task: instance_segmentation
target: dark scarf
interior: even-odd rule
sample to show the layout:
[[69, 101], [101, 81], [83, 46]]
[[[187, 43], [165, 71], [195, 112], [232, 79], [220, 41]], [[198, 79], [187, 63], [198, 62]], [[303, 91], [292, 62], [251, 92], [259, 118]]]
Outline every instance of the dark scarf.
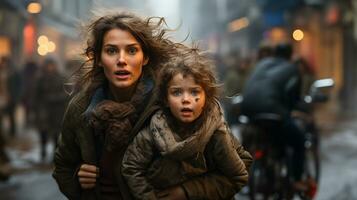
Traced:
[[92, 99], [94, 105], [90, 106], [92, 110], [89, 115], [89, 119], [90, 125], [95, 129], [95, 135], [103, 140], [103, 148], [108, 151], [118, 150], [125, 149], [127, 146], [131, 137], [130, 134], [131, 131], [139, 117], [145, 107], [150, 95], [148, 95], [152, 88], [152, 81], [148, 85], [147, 80], [142, 78], [139, 82], [135, 91], [130, 101], [124, 102], [119, 103], [113, 100], [110, 100], [104, 97], [99, 97], [100, 100]]
[[[227, 132], [223, 114], [223, 112], [217, 100], [208, 109], [207, 115], [205, 115], [202, 122], [199, 122], [198, 127], [193, 126], [194, 130], [185, 130], [191, 134], [187, 137], [183, 138], [177, 134], [177, 130], [172, 130], [169, 124], [168, 117], [161, 110], [155, 113], [151, 120], [150, 126], [150, 130], [156, 147], [161, 155], [171, 157], [178, 160], [182, 160], [186, 158], [192, 157], [198, 153], [203, 153], [206, 146], [214, 132], [218, 130], [225, 132]], [[187, 136], [189, 134], [183, 134]]]

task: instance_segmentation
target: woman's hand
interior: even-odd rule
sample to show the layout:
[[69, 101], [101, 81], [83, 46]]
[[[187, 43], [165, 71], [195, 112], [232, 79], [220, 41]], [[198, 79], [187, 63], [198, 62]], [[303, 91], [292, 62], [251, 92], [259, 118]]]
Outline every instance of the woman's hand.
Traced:
[[184, 189], [180, 186], [175, 186], [161, 191], [157, 193], [157, 198], [158, 196], [159, 200], [187, 200], [187, 198]]
[[78, 176], [79, 182], [83, 190], [84, 189], [90, 189], [95, 187], [96, 182], [96, 178], [99, 177], [99, 167], [98, 169], [95, 165], [83, 164], [82, 164], [77, 174]]

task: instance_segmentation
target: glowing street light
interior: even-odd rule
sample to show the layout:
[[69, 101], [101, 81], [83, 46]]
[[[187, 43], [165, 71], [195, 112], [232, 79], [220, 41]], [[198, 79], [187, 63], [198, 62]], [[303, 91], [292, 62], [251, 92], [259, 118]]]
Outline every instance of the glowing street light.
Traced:
[[56, 44], [52, 41], [49, 40], [47, 36], [44, 35], [40, 35], [37, 40], [38, 44], [38, 47], [37, 51], [39, 55], [43, 56], [47, 55], [47, 54], [55, 51], [56, 49]]
[[294, 40], [299, 41], [301, 41], [304, 37], [304, 33], [301, 29], [297, 29], [293, 31], [293, 35], [292, 35]]
[[47, 44], [48, 52], [54, 52], [56, 48], [56, 46], [54, 42], [51, 41]]
[[39, 45], [41, 45], [45, 44], [49, 42], [48, 37], [44, 35], [43, 35], [39, 36], [39, 37], [37, 41]]
[[31, 2], [33, 3], [28, 4], [27, 9], [28, 12], [32, 14], [37, 14], [41, 12], [42, 8], [41, 4], [36, 2]]
[[248, 25], [249, 27], [249, 23], [250, 23], [248, 18], [247, 17], [244, 17], [237, 19], [233, 21], [228, 24], [228, 28], [229, 32], [235, 32], [247, 27]]

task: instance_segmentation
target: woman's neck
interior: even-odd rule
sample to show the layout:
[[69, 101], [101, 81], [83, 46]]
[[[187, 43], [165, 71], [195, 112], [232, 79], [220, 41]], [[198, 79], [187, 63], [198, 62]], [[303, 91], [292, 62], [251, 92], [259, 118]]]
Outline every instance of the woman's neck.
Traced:
[[110, 84], [109, 83], [109, 88], [110, 92], [112, 95], [115, 101], [119, 102], [123, 102], [130, 101], [135, 91], [136, 87], [137, 84], [134, 85], [130, 87], [126, 88], [118, 88]]

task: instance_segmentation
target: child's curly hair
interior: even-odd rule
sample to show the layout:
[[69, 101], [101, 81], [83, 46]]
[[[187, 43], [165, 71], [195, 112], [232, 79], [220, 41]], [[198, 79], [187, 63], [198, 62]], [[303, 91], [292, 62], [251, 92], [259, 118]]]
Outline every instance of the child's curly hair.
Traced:
[[195, 48], [190, 48], [182, 46], [182, 47], [177, 56], [173, 58], [163, 66], [159, 73], [157, 88], [158, 102], [162, 108], [166, 107], [167, 103], [167, 99], [169, 82], [172, 80], [175, 75], [180, 74], [184, 76], [192, 75], [196, 83], [200, 85], [203, 89], [205, 91], [206, 97], [205, 107], [209, 106], [218, 96], [218, 86], [215, 71], [215, 66], [213, 61], [203, 54], [199, 49]]

